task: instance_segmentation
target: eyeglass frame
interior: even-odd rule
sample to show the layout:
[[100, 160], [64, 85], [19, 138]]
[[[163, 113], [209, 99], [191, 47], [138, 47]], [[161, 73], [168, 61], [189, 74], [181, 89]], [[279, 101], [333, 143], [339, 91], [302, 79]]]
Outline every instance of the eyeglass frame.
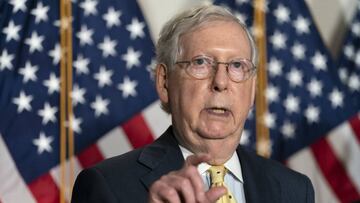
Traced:
[[[210, 71], [205, 77], [201, 78], [197, 77], [189, 72], [189, 67], [191, 67], [196, 59], [202, 59], [200, 58], [206, 59], [210, 59], [211, 63], [210, 62], [211, 67], [213, 70], [217, 70], [219, 65], [222, 64], [226, 66], [227, 75], [233, 82], [240, 83], [245, 81], [252, 77], [256, 72], [256, 67], [252, 62], [251, 60], [244, 58], [237, 58], [233, 59], [228, 62], [217, 61], [212, 57], [204, 55], [194, 56], [191, 60], [176, 61], [174, 64], [176, 65], [181, 64], [188, 64], [185, 68], [185, 72], [190, 76], [196, 79], [202, 80], [210, 78], [214, 72], [215, 71]], [[235, 80], [231, 75], [229, 72], [229, 65], [235, 62], [246, 62], [246, 64], [251, 64], [251, 67], [246, 71], [251, 72], [248, 76], [241, 80]], [[243, 73], [246, 74], [246, 72]]]

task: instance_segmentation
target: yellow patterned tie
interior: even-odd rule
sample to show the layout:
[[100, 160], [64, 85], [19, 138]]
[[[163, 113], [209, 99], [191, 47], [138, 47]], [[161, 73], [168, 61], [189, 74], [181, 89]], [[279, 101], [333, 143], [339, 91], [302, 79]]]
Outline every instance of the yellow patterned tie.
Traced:
[[[210, 174], [211, 180], [211, 187], [222, 186], [226, 187], [227, 188], [226, 186], [224, 183], [224, 177], [227, 171], [227, 169], [222, 165], [218, 166], [211, 166], [208, 170]], [[216, 203], [236, 203], [236, 199], [235, 198], [228, 189], [227, 190], [227, 194], [224, 195], [218, 199]]]

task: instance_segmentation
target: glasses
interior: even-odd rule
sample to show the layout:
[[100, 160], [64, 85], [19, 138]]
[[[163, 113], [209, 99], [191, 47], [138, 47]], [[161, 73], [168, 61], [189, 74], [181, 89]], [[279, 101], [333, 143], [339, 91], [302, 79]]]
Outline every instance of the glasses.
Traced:
[[186, 73], [191, 76], [197, 79], [206, 79], [210, 77], [214, 74], [219, 64], [225, 64], [227, 72], [230, 79], [235, 82], [242, 82], [248, 79], [256, 72], [256, 68], [250, 60], [246, 59], [234, 59], [229, 62], [220, 62], [210, 57], [206, 56], [197, 56], [189, 61], [178, 61], [174, 64], [188, 64], [185, 68]]

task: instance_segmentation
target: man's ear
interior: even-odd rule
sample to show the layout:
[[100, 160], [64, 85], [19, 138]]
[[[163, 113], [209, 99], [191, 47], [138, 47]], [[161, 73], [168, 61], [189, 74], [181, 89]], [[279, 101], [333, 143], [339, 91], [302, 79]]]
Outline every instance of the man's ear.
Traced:
[[167, 104], [169, 96], [168, 95], [168, 78], [167, 68], [165, 64], [157, 64], [156, 69], [156, 86], [157, 92], [159, 96], [160, 100], [163, 104]]

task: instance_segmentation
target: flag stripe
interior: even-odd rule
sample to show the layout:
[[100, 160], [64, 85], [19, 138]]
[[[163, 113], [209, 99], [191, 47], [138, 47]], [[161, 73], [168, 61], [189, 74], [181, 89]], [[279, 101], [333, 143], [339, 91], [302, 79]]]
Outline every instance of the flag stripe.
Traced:
[[330, 202], [335, 203], [339, 201], [328, 184], [320, 170], [318, 165], [312, 153], [308, 147], [294, 154], [287, 162], [287, 165], [291, 168], [299, 172], [307, 175], [311, 179], [315, 192], [315, 202]]
[[78, 155], [78, 159], [80, 163], [83, 168], [87, 168], [103, 160], [104, 160], [104, 158], [97, 146], [98, 145], [94, 144], [87, 148]]
[[360, 191], [360, 178], [359, 174], [360, 168], [360, 147], [357, 142], [356, 136], [353, 131], [351, 127], [349, 121], [332, 130], [326, 138], [329, 144], [336, 156], [342, 164], [357, 190]]
[[59, 189], [55, 182], [49, 173], [48, 173], [46, 174], [45, 174], [28, 185], [28, 186], [38, 203], [42, 203], [57, 202], [59, 201]]
[[28, 189], [26, 184], [19, 173], [15, 164], [11, 157], [11, 156], [5, 144], [1, 135], [0, 136], [0, 180], [7, 180], [1, 182], [0, 187], [0, 195], [1, 201], [8, 203], [23, 202], [31, 203], [36, 202], [32, 194]]
[[351, 126], [354, 132], [354, 135], [355, 133], [359, 146], [360, 144], [360, 114], [357, 115], [353, 117], [349, 120]]
[[311, 149], [314, 156], [323, 174], [333, 190], [333, 192], [337, 195], [341, 202], [348, 202], [355, 199], [360, 199], [360, 197], [354, 186], [352, 182], [348, 176], [344, 168], [335, 155], [329, 144], [326, 140], [322, 138], [313, 144], [311, 145]]
[[160, 102], [158, 99], [157, 102], [155, 102], [148, 106], [143, 112], [143, 117], [149, 127], [153, 133], [152, 133], [155, 137], [153, 138], [159, 137], [171, 124], [171, 116], [164, 112], [160, 107]]
[[122, 154], [127, 152], [131, 150], [132, 148], [131, 144], [128, 139], [126, 135], [123, 131], [121, 127], [116, 127], [99, 140], [97, 144], [99, 149], [105, 158], [107, 158]]
[[[50, 174], [58, 187], [60, 186], [60, 165], [58, 165], [50, 170]], [[78, 161], [78, 159], [73, 157], [72, 159], [74, 166], [74, 177], [78, 177], [77, 176], [80, 172], [83, 169]], [[66, 189], [65, 194], [66, 201], [70, 202], [70, 199], [72, 191], [72, 187], [74, 183], [75, 182], [70, 182], [72, 183], [69, 183], [65, 189]], [[69, 166], [69, 160], [68, 161], [67, 159], [66, 166]], [[70, 180], [70, 178], [66, 177], [66, 180]], [[71, 181], [75, 181], [73, 178]]]
[[130, 142], [132, 144], [133, 148], [136, 148], [141, 147], [152, 142], [153, 142], [154, 138], [150, 130], [141, 114], [137, 114], [129, 120], [122, 125], [122, 127]]

